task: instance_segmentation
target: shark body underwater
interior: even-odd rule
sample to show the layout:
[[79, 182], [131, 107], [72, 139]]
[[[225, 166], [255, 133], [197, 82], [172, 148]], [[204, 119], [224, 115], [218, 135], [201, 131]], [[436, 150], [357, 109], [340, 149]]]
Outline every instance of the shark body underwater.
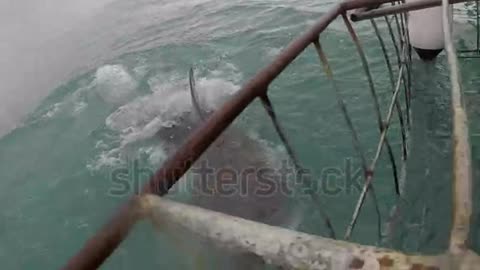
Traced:
[[[301, 215], [290, 206], [289, 196], [286, 192], [286, 181], [279, 175], [271, 174], [266, 177], [259, 177], [259, 171], [266, 168], [274, 168], [276, 163], [268, 153], [263, 145], [232, 124], [209, 147], [192, 166], [194, 172], [192, 177], [185, 177], [179, 181], [191, 181], [190, 204], [226, 214], [271, 225], [285, 227], [293, 229], [297, 226]], [[264, 269], [265, 265], [262, 259], [251, 253], [246, 254], [233, 251], [226, 251], [189, 233], [165, 224], [165, 229], [174, 240], [177, 245], [182, 245], [183, 252], [193, 253], [194, 269]], [[190, 70], [190, 93], [192, 104], [192, 110], [175, 119], [177, 124], [159, 129], [156, 135], [163, 143], [169, 156], [178, 149], [192, 131], [199, 126], [211, 112], [202, 105], [197, 94], [193, 77], [193, 70]], [[222, 183], [228, 183], [230, 188], [218, 191]], [[206, 268], [204, 257], [215, 257], [210, 260]]]

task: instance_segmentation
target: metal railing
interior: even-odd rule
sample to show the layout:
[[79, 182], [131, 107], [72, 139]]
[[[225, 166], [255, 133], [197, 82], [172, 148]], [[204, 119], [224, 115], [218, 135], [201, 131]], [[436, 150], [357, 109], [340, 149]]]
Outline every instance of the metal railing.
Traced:
[[[406, 11], [443, 5], [440, 0], [423, 0], [408, 4], [390, 0], [347, 0], [336, 5], [323, 15], [316, 24], [286, 47], [271, 64], [258, 72], [239, 92], [216, 111], [196, 130], [189, 137], [181, 148], [166, 161], [143, 188], [141, 193], [129, 199], [101, 229], [85, 243], [84, 247], [64, 265], [64, 269], [97, 269], [126, 237], [133, 226], [141, 219], [149, 219], [158, 226], [166, 219], [219, 244], [259, 255], [271, 264], [293, 269], [471, 269], [480, 264], [480, 258], [467, 247], [471, 209], [471, 169], [467, 121], [461, 94], [455, 53], [449, 32], [445, 32], [446, 48], [451, 69], [454, 146], [454, 177], [453, 181], [454, 209], [449, 251], [435, 256], [409, 255], [396, 251], [344, 242], [351, 237], [367, 195], [372, 196], [378, 217], [377, 231], [381, 234], [380, 215], [375, 191], [372, 185], [378, 160], [385, 147], [392, 168], [393, 182], [397, 196], [401, 196], [402, 169], [408, 157], [408, 134], [410, 126], [411, 68], [412, 60]], [[196, 207], [174, 202], [162, 198], [212, 143], [256, 98], [260, 99], [291, 159], [298, 170], [302, 167], [280, 124], [268, 95], [268, 87], [283, 70], [309, 46], [313, 46], [318, 56], [320, 63], [336, 94], [337, 102], [352, 136], [353, 147], [361, 161], [365, 182], [342, 241], [311, 235], [238, 218]], [[341, 17], [359, 56], [366, 76], [375, 110], [375, 116], [380, 136], [373, 159], [368, 161], [327, 57], [320, 41], [320, 35], [336, 17]], [[377, 92], [361, 42], [346, 13], [353, 10], [352, 21], [369, 19], [385, 58], [392, 93], [387, 111], [383, 119]], [[387, 135], [394, 115], [399, 120], [401, 136], [401, 160], [397, 161]], [[379, 32], [377, 24], [378, 17], [385, 22], [395, 50], [396, 60], [389, 59], [385, 40]], [[325, 210], [322, 215], [333, 239], [337, 236]], [[405, 98], [405, 109], [399, 104], [402, 91]], [[310, 194], [317, 204], [321, 203], [315, 194]], [[394, 65], [398, 66], [398, 75], [394, 74]], [[444, 19], [444, 25], [449, 26], [448, 18]], [[444, 8], [448, 5], [448, 0], [443, 0]], [[454, 0], [449, 3], [462, 2], [466, 0]], [[381, 4], [388, 4], [382, 7], [371, 9]]]

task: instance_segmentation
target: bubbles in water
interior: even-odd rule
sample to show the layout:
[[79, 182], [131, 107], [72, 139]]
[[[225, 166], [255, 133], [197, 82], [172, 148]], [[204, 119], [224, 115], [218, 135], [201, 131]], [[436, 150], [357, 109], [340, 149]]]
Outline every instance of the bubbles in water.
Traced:
[[96, 90], [97, 92], [105, 102], [112, 104], [122, 104], [127, 101], [131, 98], [137, 86], [137, 83], [124, 68], [120, 65], [106, 65], [101, 67], [96, 71], [94, 84], [96, 85]]

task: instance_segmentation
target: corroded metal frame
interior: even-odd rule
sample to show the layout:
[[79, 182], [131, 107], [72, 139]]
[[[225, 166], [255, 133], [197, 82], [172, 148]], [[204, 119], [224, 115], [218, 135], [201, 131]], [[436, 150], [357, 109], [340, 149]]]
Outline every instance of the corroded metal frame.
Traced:
[[[454, 117], [454, 177], [453, 181], [454, 209], [449, 252], [435, 256], [409, 255], [390, 250], [382, 249], [314, 236], [244, 220], [215, 212], [169, 201], [158, 196], [165, 195], [168, 191], [220, 134], [257, 98], [261, 100], [290, 156], [297, 168], [301, 166], [279, 123], [267, 94], [269, 84], [312, 43], [315, 47], [327, 77], [334, 83], [333, 75], [319, 41], [320, 35], [335, 18], [342, 16], [362, 61], [374, 103], [378, 104], [372, 78], [359, 40], [346, 15], [348, 11], [363, 8], [363, 18], [373, 19], [372, 12], [364, 8], [395, 2], [390, 0], [347, 0], [336, 5], [322, 16], [316, 24], [286, 47], [271, 64], [261, 70], [233, 97], [207, 119], [204, 124], [194, 131], [179, 150], [166, 161], [143, 188], [141, 193], [129, 199], [99, 231], [87, 241], [81, 250], [67, 262], [63, 269], [97, 269], [125, 238], [138, 220], [146, 218], [159, 225], [167, 219], [218, 243], [258, 254], [268, 262], [289, 268], [312, 269], [471, 269], [480, 263], [479, 257], [468, 249], [467, 241], [471, 211], [471, 167], [466, 115], [461, 96], [456, 59], [449, 34], [445, 35], [449, 60], [452, 70], [452, 105]], [[407, 103], [406, 122], [401, 124], [403, 137], [410, 124], [410, 113], [409, 109], [411, 52], [408, 37], [407, 17], [400, 13], [400, 20], [394, 15], [400, 40], [400, 48], [396, 48], [399, 71], [397, 82], [394, 81], [390, 60], [386, 59], [391, 78], [392, 97], [385, 121], [376, 105], [376, 116], [381, 136], [374, 159], [368, 165], [338, 89], [334, 87], [339, 105], [352, 132], [354, 145], [361, 158], [366, 181], [344, 238], [350, 236], [366, 195], [376, 196], [371, 185], [376, 162], [384, 146], [389, 148], [386, 134], [395, 109], [399, 118], [404, 117], [398, 105], [398, 97], [403, 83]], [[441, 0], [422, 0], [414, 8], [403, 3], [377, 10], [384, 10], [374, 16], [383, 16], [405, 12], [413, 8], [417, 9], [442, 5]], [[406, 139], [402, 137], [402, 162], [406, 160], [407, 152]], [[331, 236], [336, 238], [327, 214], [323, 213], [324, 220], [332, 231]], [[397, 169], [394, 165], [393, 171], [397, 193], [399, 194]], [[385, 18], [394, 44], [396, 44], [389, 18]], [[390, 152], [390, 161], [395, 165], [395, 160]], [[383, 42], [377, 31], [381, 47]], [[459, 2], [463, 0], [454, 0], [449, 3]], [[376, 28], [375, 23], [372, 19], [372, 27]], [[449, 0], [442, 0], [446, 5]]]

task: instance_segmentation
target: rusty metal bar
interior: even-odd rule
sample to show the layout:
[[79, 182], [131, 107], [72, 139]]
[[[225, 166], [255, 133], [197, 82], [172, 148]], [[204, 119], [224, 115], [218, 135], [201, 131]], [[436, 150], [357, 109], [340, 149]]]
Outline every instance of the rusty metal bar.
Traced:
[[[397, 100], [400, 88], [400, 85], [402, 81], [401, 73], [400, 73], [397, 82], [388, 111], [383, 131], [381, 132], [381, 136], [379, 142], [377, 146], [377, 150], [373, 160], [372, 159], [371, 168], [369, 168], [373, 171], [381, 153], [384, 144], [386, 144], [386, 135], [388, 130], [390, 126], [390, 124], [393, 114], [394, 107]], [[403, 72], [404, 65], [400, 68], [400, 72]]]
[[[390, 21], [387, 19], [387, 15], [385, 18], [397, 55], [398, 64], [399, 68], [404, 62], [401, 61], [400, 50], [403, 51], [403, 47], [408, 43], [408, 49], [409, 61], [405, 68], [406, 76], [408, 81], [404, 86], [404, 92], [406, 111], [405, 109], [407, 126], [410, 127], [411, 123], [410, 106], [410, 101], [411, 93], [410, 95], [411, 77], [411, 72], [410, 68], [411, 64], [411, 49], [409, 37], [408, 23], [408, 16], [404, 13], [400, 13], [400, 21], [396, 13], [392, 15], [395, 22], [399, 37], [400, 45], [400, 49], [397, 47], [394, 34], [393, 33]], [[398, 2], [405, 3], [405, 0], [400, 1], [396, 1], [391, 3], [394, 7]], [[402, 78], [405, 82], [405, 76], [403, 73]], [[406, 61], [405, 59], [402, 61]]]
[[[273, 124], [276, 131], [285, 147], [290, 158], [294, 163], [295, 168], [297, 172], [303, 171], [302, 167], [299, 162], [294, 151], [289, 142], [282, 127], [279, 122], [272, 104], [267, 94], [260, 97], [263, 105]], [[329, 232], [330, 237], [336, 240], [336, 234], [332, 224], [331, 220], [324, 207], [324, 203], [320, 201], [320, 198], [311, 192], [307, 193], [317, 206], [320, 206], [316, 208], [319, 212], [322, 217]], [[301, 184], [306, 184], [311, 187], [311, 185], [302, 182]]]
[[[400, 45], [400, 48], [403, 48], [404, 44], [404, 37], [403, 28], [402, 21], [403, 23], [402, 16], [400, 20], [398, 18], [398, 14], [393, 14], [393, 15], [396, 25], [398, 33]], [[392, 6], [396, 6], [396, 1], [391, 3]], [[401, 65], [401, 63], [398, 64]]]
[[[147, 184], [143, 187], [142, 193], [152, 193], [158, 195], [164, 195], [210, 145], [251, 102], [257, 97], [265, 94], [271, 81], [277, 77], [324, 29], [342, 12], [343, 6], [339, 3], [322, 16], [318, 22], [308, 31], [290, 43], [277, 57], [272, 63], [259, 72], [232, 98], [206, 120], [204, 124], [194, 131], [178, 151], [166, 161], [161, 169], [157, 171]], [[93, 236], [89, 239], [81, 250], [67, 262], [63, 269], [88, 270], [98, 268], [125, 238], [133, 224], [130, 218], [132, 210], [129, 203], [118, 212]]]
[[[382, 7], [375, 9], [362, 12], [353, 13], [350, 17], [352, 21], [358, 21], [380, 17], [387, 15], [401, 13], [423, 9], [439, 6], [441, 6], [442, 2], [441, 0], [421, 0], [423, 1], [418, 1], [406, 3], [399, 5], [392, 6], [386, 7]], [[472, 1], [473, 0], [449, 0], [450, 4]]]
[[[374, 19], [370, 20], [379, 41], [380, 46], [384, 55], [384, 56], [389, 73], [390, 83], [391, 81], [392, 92], [395, 96], [395, 85], [393, 73], [392, 68], [388, 54], [385, 44]], [[406, 143], [406, 133], [402, 110], [400, 105], [397, 99], [395, 99], [395, 105], [400, 124], [401, 131], [402, 145], [402, 157], [405, 161], [407, 154]], [[395, 186], [397, 195], [401, 194], [400, 193], [398, 181]]]
[[[408, 17], [407, 13], [401, 13], [400, 15], [402, 18], [402, 27], [404, 36], [403, 37], [408, 45], [408, 65], [407, 63], [405, 67], [406, 67], [405, 71], [407, 74], [407, 83], [404, 84], [405, 90], [404, 94], [405, 96], [407, 118], [407, 122], [410, 127], [411, 112], [410, 108], [411, 96], [411, 80], [412, 74], [411, 76], [412, 56], [412, 46], [410, 46], [410, 39], [409, 28]], [[405, 3], [406, 0], [401, 0], [402, 3]], [[405, 77], [402, 77], [404, 81], [405, 83]]]
[[352, 141], [354, 148], [358, 155], [360, 159], [363, 171], [365, 175], [368, 173], [368, 168], [366, 158], [362, 149], [358, 136], [358, 134], [349, 115], [347, 108], [338, 86], [335, 80], [327, 57], [318, 39], [314, 43], [316, 51], [322, 65], [324, 72], [331, 83], [336, 95], [337, 103], [340, 109], [350, 131], [352, 135]]
[[[391, 22], [388, 18], [388, 16], [385, 16], [385, 21], [387, 25], [388, 30], [391, 37], [392, 42], [396, 53], [397, 59], [397, 63], [400, 68], [401, 63], [400, 58], [400, 50], [398, 47], [393, 29]], [[392, 18], [395, 18], [394, 14]]]
[[[387, 115], [384, 128], [381, 132], [381, 136], [378, 144], [376, 153], [368, 170], [372, 172], [375, 170], [376, 162], [378, 161], [382, 149], [384, 144], [386, 144], [386, 134], [388, 130], [391, 119], [393, 115], [394, 106], [397, 99], [403, 77], [403, 71], [404, 65], [400, 68], [396, 86], [392, 98]], [[371, 188], [371, 183], [373, 179], [373, 174], [369, 174], [367, 178], [364, 185], [360, 196], [358, 200], [350, 223], [347, 229], [346, 235], [349, 236], [352, 232], [360, 213], [362, 207], [364, 203], [366, 195]], [[404, 57], [405, 53], [405, 46], [402, 54]]]
[[290, 158], [294, 163], [294, 165], [297, 171], [301, 168], [300, 164], [296, 155], [284, 132], [282, 127], [279, 122], [272, 103], [269, 98], [267, 94], [260, 96], [260, 98], [263, 106], [271, 120], [277, 133], [285, 148]]
[[[400, 48], [399, 52], [402, 51], [407, 41], [410, 45], [408, 37], [405, 36], [405, 28], [408, 28], [408, 25], [405, 26], [405, 21], [403, 17], [404, 13], [400, 13], [400, 21], [398, 18], [398, 14], [393, 14], [397, 30], [400, 43]], [[410, 111], [410, 84], [404, 84], [404, 96], [405, 100], [406, 112], [407, 125], [410, 127], [411, 122]], [[405, 63], [406, 59], [402, 59], [400, 55], [396, 55], [398, 56], [398, 64], [399, 68]], [[407, 65], [405, 70], [407, 74], [407, 77], [410, 83], [410, 71], [408, 65]], [[403, 80], [405, 81], [405, 77], [402, 73]], [[395, 2], [391, 4], [395, 6]]]
[[[380, 107], [373, 80], [363, 48], [355, 31], [344, 12], [344, 14], [342, 14], [343, 20], [348, 30], [356, 47], [362, 63], [368, 82], [372, 98], [374, 102], [374, 106], [376, 114], [379, 131], [382, 132], [385, 124], [382, 118]], [[384, 144], [386, 144], [391, 161], [394, 173], [395, 182], [398, 182], [398, 178], [396, 172], [396, 166], [394, 158], [393, 151], [387, 138]]]
[[[410, 122], [411, 124], [410, 117], [410, 92], [409, 88], [411, 84], [410, 83], [410, 71], [407, 66], [406, 70], [407, 74], [408, 83], [404, 85], [404, 89], [406, 112], [406, 117], [407, 127], [410, 127]], [[393, 28], [390, 21], [387, 16], [384, 16], [394, 48], [396, 53], [398, 66], [401, 67], [402, 63], [400, 53], [400, 49], [398, 48]], [[402, 45], [402, 51], [404, 45], [403, 41], [404, 37], [409, 45], [410, 43], [408, 37], [406, 38], [402, 35], [397, 14], [393, 14], [392, 17], [394, 19], [397, 26], [397, 30], [399, 35], [400, 42]], [[409, 49], [409, 66], [411, 62], [410, 48]], [[408, 25], [406, 25], [407, 32], [408, 34]], [[405, 80], [405, 77], [402, 78]]]
[[[385, 128], [385, 125], [382, 119], [379, 102], [376, 93], [375, 88], [371, 74], [369, 69], [367, 60], [362, 47], [354, 29], [347, 17], [345, 13], [343, 13], [342, 16], [344, 22], [347, 28], [356, 47], [362, 63], [369, 85], [370, 92], [373, 100], [379, 129], [380, 132], [383, 132]], [[394, 156], [392, 148], [387, 138], [385, 138], [385, 142], [392, 167], [393, 174], [395, 183], [398, 185], [398, 178], [396, 165]], [[365, 197], [363, 197], [359, 208], [355, 210], [354, 215], [351, 222], [347, 228], [345, 235], [345, 239], [349, 239], [356, 223], [362, 205]], [[366, 181], [367, 187], [367, 194], [370, 189], [372, 196], [376, 197], [374, 194], [374, 190], [370, 183], [373, 177], [374, 171], [369, 168], [367, 177]], [[381, 218], [380, 212], [378, 206], [378, 202], [375, 201], [376, 209], [379, 221]], [[379, 225], [379, 233], [381, 236], [381, 225]]]
[[[314, 43], [315, 48], [318, 55], [324, 71], [332, 85], [336, 94], [337, 102], [341, 110], [345, 120], [349, 128], [352, 135], [352, 142], [355, 150], [360, 158], [362, 167], [364, 174], [366, 182], [368, 178], [372, 173], [368, 168], [366, 158], [360, 144], [356, 130], [351, 119], [349, 115], [344, 101], [335, 80], [327, 58], [318, 39]], [[378, 216], [377, 223], [379, 238], [381, 240], [381, 224], [380, 213], [378, 203], [373, 187], [371, 194]]]
[[[299, 55], [313, 42], [317, 40], [320, 33], [325, 30], [330, 23], [341, 14], [346, 19], [345, 11], [367, 6], [391, 2], [391, 0], [348, 0], [336, 5], [322, 16], [312, 28], [289, 44], [277, 57], [272, 63], [259, 72], [231, 99], [207, 119], [204, 124], [191, 134], [184, 145], [172, 156], [165, 162], [162, 168], [158, 170], [142, 190], [141, 195], [152, 193], [160, 196], [166, 194], [170, 188], [190, 167], [209, 146], [255, 98], [265, 95], [269, 84]], [[139, 196], [134, 196], [116, 212], [114, 216], [89, 239], [78, 253], [67, 262], [63, 269], [88, 270], [98, 268], [123, 240], [127, 235], [137, 220], [143, 216], [144, 207], [139, 207]], [[455, 205], [454, 229], [451, 236], [452, 242], [452, 247], [460, 247], [459, 240], [465, 235], [465, 225], [465, 214], [469, 214], [468, 210], [462, 210], [461, 206], [469, 200], [458, 196], [464, 195], [469, 179], [462, 179], [466, 172], [461, 161], [465, 160], [464, 154], [468, 152], [468, 137], [466, 143], [463, 139], [465, 135], [460, 129], [465, 118], [461, 113], [457, 113], [454, 122], [456, 133], [462, 141], [456, 143], [456, 149], [460, 149], [456, 158], [455, 168], [459, 167], [459, 171], [455, 176], [455, 197], [462, 205]], [[439, 0], [426, 0], [419, 2], [425, 5], [439, 6]], [[401, 260], [413, 262], [412, 257], [406, 257], [402, 255]], [[386, 257], [388, 265], [391, 259]], [[378, 260], [381, 266], [382, 261]]]

